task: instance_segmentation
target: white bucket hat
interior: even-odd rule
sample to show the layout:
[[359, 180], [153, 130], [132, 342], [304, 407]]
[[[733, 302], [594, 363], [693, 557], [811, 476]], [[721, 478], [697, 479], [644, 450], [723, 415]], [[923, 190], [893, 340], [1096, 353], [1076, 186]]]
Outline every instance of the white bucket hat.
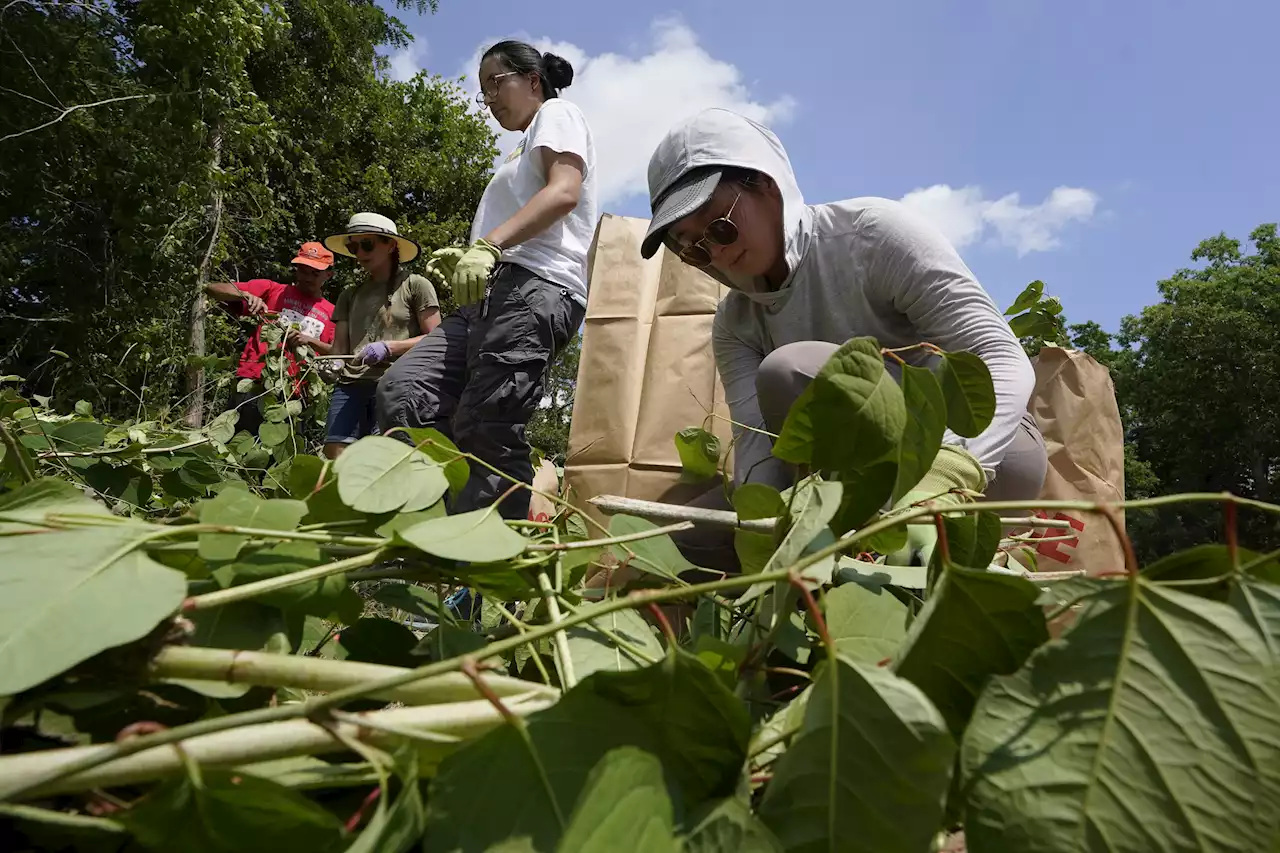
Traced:
[[344, 231], [327, 237], [323, 241], [325, 246], [334, 253], [349, 257], [355, 257], [346, 247], [347, 238], [368, 235], [386, 236], [395, 240], [399, 247], [399, 262], [406, 263], [416, 258], [420, 251], [419, 244], [398, 234], [397, 225], [389, 218], [373, 212], [360, 212], [351, 216]]

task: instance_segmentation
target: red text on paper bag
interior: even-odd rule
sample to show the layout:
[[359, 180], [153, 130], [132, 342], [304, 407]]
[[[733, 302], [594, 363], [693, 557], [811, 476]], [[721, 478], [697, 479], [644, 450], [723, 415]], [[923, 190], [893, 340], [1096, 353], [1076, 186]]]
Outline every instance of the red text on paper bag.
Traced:
[[[1058, 540], [1038, 543], [1035, 550], [1039, 558], [1045, 558], [1064, 564], [1070, 563], [1075, 555], [1075, 549], [1079, 544], [1079, 538], [1059, 539], [1065, 534], [1062, 528], [1044, 528], [1034, 531], [1033, 538], [1052, 538]], [[1051, 516], [1043, 511], [1037, 511], [1036, 517], [1052, 520], [1068, 522], [1073, 530], [1079, 533], [1084, 531], [1085, 525], [1083, 521], [1059, 512]]]

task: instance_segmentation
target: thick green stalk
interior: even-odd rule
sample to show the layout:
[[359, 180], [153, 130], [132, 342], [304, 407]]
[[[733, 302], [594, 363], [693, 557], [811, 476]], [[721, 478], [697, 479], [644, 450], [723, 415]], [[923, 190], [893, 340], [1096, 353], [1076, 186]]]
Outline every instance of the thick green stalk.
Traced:
[[254, 598], [269, 593], [376, 563], [384, 552], [383, 548], [364, 554], [310, 568], [188, 598], [183, 605], [183, 612], [204, 610]]
[[[0, 801], [14, 800], [44, 789], [59, 779], [82, 773], [155, 747], [183, 742], [191, 738], [251, 725], [314, 716], [358, 698], [378, 694], [430, 677], [460, 670], [466, 660], [478, 661], [506, 654], [522, 645], [548, 637], [559, 631], [615, 611], [642, 606], [647, 603], [678, 600], [701, 594], [741, 588], [757, 583], [778, 581], [788, 577], [787, 569], [745, 577], [727, 578], [698, 585], [645, 592], [604, 602], [587, 613], [572, 614], [558, 624], [539, 626], [524, 634], [491, 643], [473, 655], [444, 660], [375, 681], [342, 689], [306, 702], [251, 710], [203, 720], [78, 753], [74, 759], [58, 765], [47, 764], [20, 779], [11, 779], [0, 772]], [[4, 760], [0, 758], [0, 769], [5, 768]]]
[[[323, 658], [184, 646], [170, 646], [161, 650], [152, 662], [150, 673], [154, 679], [190, 679], [329, 692], [408, 673], [408, 669], [394, 666]], [[441, 704], [482, 698], [471, 680], [457, 673], [446, 674], [374, 694], [370, 698], [413, 705]], [[503, 697], [530, 693], [547, 698], [558, 698], [559, 690], [502, 675], [487, 673], [481, 676], [495, 694]]]
[[695, 525], [690, 521], [684, 521], [650, 530], [596, 540], [575, 541], [566, 543], [532, 544], [525, 548], [526, 552], [553, 551], [551, 552], [576, 550], [622, 544], [653, 538], [692, 529]]
[[[577, 682], [576, 675], [567, 641], [567, 634], [562, 630], [557, 629], [553, 636], [561, 684], [566, 690], [571, 689]], [[556, 593], [545, 571], [540, 567], [536, 573], [539, 588], [542, 596], [547, 605], [552, 626], [559, 626], [563, 619]]]
[[[19, 792], [41, 797], [61, 793], [145, 782], [181, 772], [185, 758], [202, 766], [238, 766], [290, 757], [341, 752], [345, 747], [323, 727], [294, 713], [292, 719], [281, 719], [184, 738], [181, 751], [165, 748], [134, 749], [128, 756], [108, 764], [95, 760], [103, 754], [144, 739], [137, 738], [120, 743], [33, 752], [0, 757], [0, 796], [11, 798]], [[387, 731], [388, 726], [406, 734], [420, 729], [424, 734], [415, 746], [430, 757], [426, 771], [455, 747], [441, 733], [468, 740], [502, 724], [505, 719], [488, 700], [474, 700], [440, 705], [394, 708], [361, 715], [370, 719], [371, 725], [365, 726], [346, 721], [329, 721], [347, 736], [374, 745], [394, 745], [402, 738]], [[513, 714], [526, 715], [553, 705], [554, 699], [529, 695], [505, 699], [504, 706]], [[273, 710], [293, 711], [301, 705], [285, 705]], [[67, 771], [84, 766], [92, 761], [94, 768]]]
[[[910, 509], [892, 519], [883, 520], [851, 534], [784, 569], [742, 577], [726, 578], [701, 584], [643, 592], [607, 601], [588, 611], [571, 614], [560, 622], [538, 627], [525, 634], [492, 643], [472, 656], [444, 660], [375, 681], [346, 688], [304, 703], [260, 709], [200, 721], [98, 748], [74, 760], [12, 782], [0, 773], [0, 799], [15, 799], [64, 777], [83, 772], [157, 746], [178, 743], [197, 736], [259, 723], [308, 717], [361, 697], [382, 693], [429, 677], [460, 670], [466, 660], [478, 661], [505, 654], [522, 645], [548, 637], [567, 628], [622, 609], [684, 599], [698, 595], [745, 588], [757, 584], [786, 580], [812, 565], [847, 548], [860, 539], [909, 520], [937, 514], [935, 508], [927, 506]], [[993, 511], [1051, 509], [1055, 510], [1100, 511], [1101, 505], [1083, 501], [1021, 501], [947, 506], [947, 514]], [[1231, 502], [1280, 515], [1280, 506], [1230, 495], [1197, 493], [1131, 501], [1113, 505], [1117, 508], [1144, 508], [1188, 502]]]

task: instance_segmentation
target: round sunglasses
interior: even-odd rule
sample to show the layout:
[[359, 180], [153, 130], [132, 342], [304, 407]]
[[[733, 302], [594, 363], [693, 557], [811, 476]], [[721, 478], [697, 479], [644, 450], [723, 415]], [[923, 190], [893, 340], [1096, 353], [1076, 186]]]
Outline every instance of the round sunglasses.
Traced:
[[364, 238], [359, 240], [348, 240], [345, 245], [348, 251], [352, 255], [356, 255], [360, 249], [367, 253], [372, 252], [374, 248], [378, 243], [373, 238]]
[[696, 241], [680, 250], [678, 256], [683, 262], [700, 269], [707, 268], [712, 262], [712, 256], [708, 245], [727, 246], [732, 245], [739, 237], [738, 227], [730, 219], [742, 194], [740, 190], [727, 212], [722, 216], [709, 223], [704, 229], [702, 236]]

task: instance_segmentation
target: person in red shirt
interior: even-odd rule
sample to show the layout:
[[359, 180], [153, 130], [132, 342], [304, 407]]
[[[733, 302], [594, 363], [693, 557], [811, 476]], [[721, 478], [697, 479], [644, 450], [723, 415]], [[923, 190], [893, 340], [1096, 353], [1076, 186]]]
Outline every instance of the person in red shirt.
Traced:
[[[240, 283], [221, 282], [208, 284], [205, 289], [210, 297], [220, 302], [233, 314], [257, 316], [274, 313], [278, 319], [294, 327], [286, 333], [286, 346], [290, 349], [304, 345], [321, 355], [330, 354], [336, 328], [332, 320], [334, 305], [322, 296], [322, 287], [333, 275], [334, 255], [318, 241], [303, 244], [293, 261], [294, 283], [286, 284], [266, 279], [255, 279]], [[260, 324], [247, 341], [236, 371], [236, 377], [255, 380], [255, 387], [243, 392], [233, 392], [227, 408], [239, 410], [238, 429], [256, 435], [263, 418], [258, 402], [263, 392], [257, 381], [261, 376], [268, 345], [262, 338]], [[290, 375], [297, 375], [298, 369], [290, 350]]]

